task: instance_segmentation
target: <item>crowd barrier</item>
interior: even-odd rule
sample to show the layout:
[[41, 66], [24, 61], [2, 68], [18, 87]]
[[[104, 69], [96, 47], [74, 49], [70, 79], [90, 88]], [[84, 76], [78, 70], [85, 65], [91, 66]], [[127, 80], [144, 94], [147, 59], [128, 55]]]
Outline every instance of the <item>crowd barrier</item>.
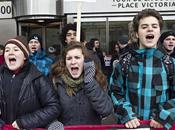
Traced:
[[[2, 129], [3, 130], [17, 130], [17, 129], [12, 127], [12, 125], [4, 125]], [[33, 130], [45, 130], [47, 129], [41, 128], [36, 128]], [[1, 129], [0, 128], [0, 130], [1, 130]]]
[[[123, 130], [121, 129], [125, 130], [127, 129], [123, 126], [125, 125], [116, 124], [112, 124], [110, 125], [84, 125], [68, 126], [64, 126], [64, 130]], [[133, 130], [167, 130], [164, 128], [154, 128], [154, 129], [149, 127], [150, 121], [140, 121], [141, 125], [142, 126], [136, 129]], [[18, 130], [14, 128], [10, 125], [6, 125], [1, 129], [4, 130]], [[45, 130], [47, 129], [40, 128], [36, 128], [33, 130]], [[170, 129], [171, 130], [175, 130], [175, 125]], [[128, 129], [126, 130], [130, 130], [132, 129]]]
[[[70, 126], [66, 126], [65, 125], [64, 130], [123, 130], [121, 129], [126, 130], [131, 130], [131, 129], [127, 129], [123, 126], [125, 125], [115, 124], [111, 124], [113, 125], [84, 125]], [[154, 129], [149, 127], [150, 121], [144, 120], [146, 121], [140, 121], [141, 125], [140, 127], [136, 129], [132, 129], [133, 130], [167, 130], [164, 128], [154, 128]], [[175, 125], [170, 129], [171, 130], [175, 130]]]

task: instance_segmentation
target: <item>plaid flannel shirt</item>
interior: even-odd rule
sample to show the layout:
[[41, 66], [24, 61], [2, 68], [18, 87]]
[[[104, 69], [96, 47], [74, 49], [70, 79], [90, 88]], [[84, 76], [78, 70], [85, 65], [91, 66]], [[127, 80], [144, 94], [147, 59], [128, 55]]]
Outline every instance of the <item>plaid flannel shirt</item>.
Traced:
[[53, 62], [53, 60], [49, 57], [48, 57], [44, 51], [41, 51], [40, 53], [36, 51], [35, 53], [29, 56], [29, 61], [35, 65], [36, 65], [37, 69], [45, 75], [48, 76], [49, 72], [50, 72], [51, 66]]
[[[131, 58], [130, 64], [128, 68], [128, 76], [124, 76], [122, 71], [121, 62], [117, 64], [111, 76], [110, 81], [111, 97], [113, 102], [116, 115], [122, 123], [126, 123], [128, 121], [137, 117], [138, 119], [145, 120], [153, 119], [164, 125], [168, 129], [171, 127], [175, 120], [175, 98], [170, 98], [170, 93], [175, 94], [175, 85], [171, 86], [168, 86], [167, 75], [164, 64], [162, 58], [164, 55], [160, 50], [156, 49], [148, 49], [144, 50], [136, 50], [134, 55]], [[175, 59], [173, 59], [173, 63], [175, 66]]]

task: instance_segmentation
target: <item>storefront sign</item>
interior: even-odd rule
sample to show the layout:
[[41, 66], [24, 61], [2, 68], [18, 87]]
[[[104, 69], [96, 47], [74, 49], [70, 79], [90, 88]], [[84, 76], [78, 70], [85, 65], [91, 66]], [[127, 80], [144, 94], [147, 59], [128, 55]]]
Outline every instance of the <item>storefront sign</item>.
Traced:
[[[146, 8], [153, 8], [159, 11], [175, 11], [175, 0], [96, 0], [96, 2], [94, 3], [83, 2], [82, 5], [82, 11], [83, 13], [100, 12], [110, 12], [108, 13], [115, 12], [137, 12]], [[68, 3], [64, 4], [64, 12], [67, 13], [72, 13], [76, 12], [76, 3], [72, 2], [66, 2]]]
[[5, 2], [0, 2], [0, 18], [12, 18], [12, 2], [10, 1], [3, 1]]

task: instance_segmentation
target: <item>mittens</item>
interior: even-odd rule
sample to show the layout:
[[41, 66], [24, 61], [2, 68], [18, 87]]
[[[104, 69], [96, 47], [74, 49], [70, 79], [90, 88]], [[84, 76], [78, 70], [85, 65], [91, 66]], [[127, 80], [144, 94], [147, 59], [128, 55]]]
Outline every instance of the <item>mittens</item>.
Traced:
[[58, 121], [54, 121], [50, 124], [49, 125], [47, 129], [48, 130], [64, 130], [64, 127], [62, 123]]
[[95, 75], [95, 66], [94, 61], [93, 61], [87, 60], [89, 61], [85, 61], [84, 64], [84, 82], [87, 83], [92, 82]]

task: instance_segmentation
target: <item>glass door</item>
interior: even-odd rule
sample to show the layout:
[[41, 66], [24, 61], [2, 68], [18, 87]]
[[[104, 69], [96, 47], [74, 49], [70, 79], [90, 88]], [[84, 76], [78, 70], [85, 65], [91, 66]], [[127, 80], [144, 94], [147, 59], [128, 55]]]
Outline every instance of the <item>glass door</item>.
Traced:
[[60, 27], [61, 23], [59, 22], [54, 22], [52, 23], [47, 24], [33, 23], [20, 23], [21, 29], [21, 34], [27, 37], [27, 39], [30, 35], [35, 34], [40, 34], [38, 35], [42, 36], [42, 42], [43, 40], [42, 45], [43, 47], [46, 51], [47, 52], [49, 47], [55, 44], [60, 44]]

